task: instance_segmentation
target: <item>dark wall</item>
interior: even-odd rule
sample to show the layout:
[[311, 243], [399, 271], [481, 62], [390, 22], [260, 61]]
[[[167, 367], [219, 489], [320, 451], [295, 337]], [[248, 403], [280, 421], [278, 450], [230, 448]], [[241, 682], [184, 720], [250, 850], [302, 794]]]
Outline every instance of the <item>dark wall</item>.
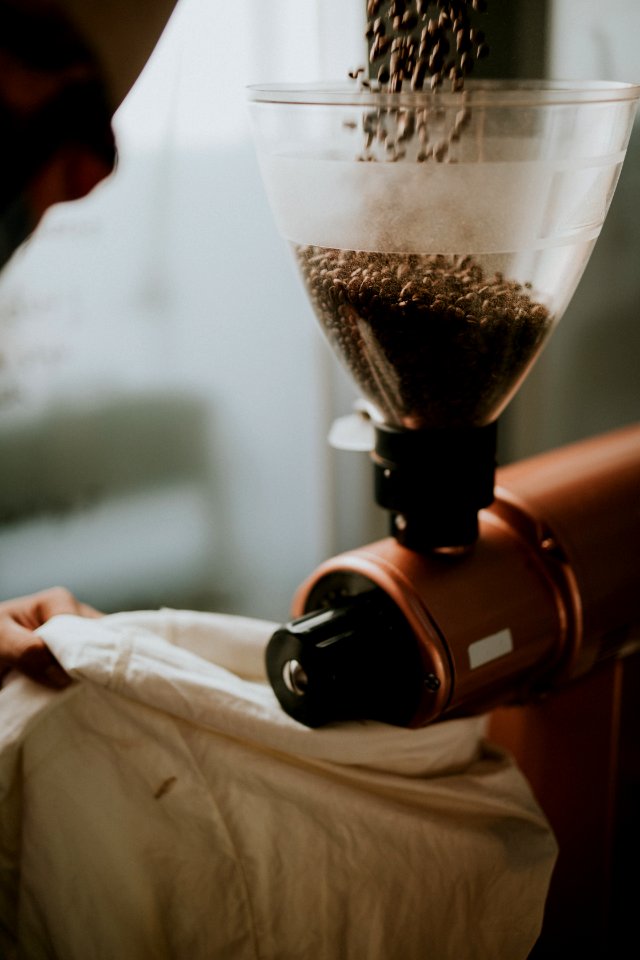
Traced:
[[490, 79], [509, 78], [542, 78], [545, 72], [548, 17], [548, 0], [489, 0], [487, 12], [482, 17], [483, 26], [492, 54], [477, 65], [476, 72], [479, 77]]

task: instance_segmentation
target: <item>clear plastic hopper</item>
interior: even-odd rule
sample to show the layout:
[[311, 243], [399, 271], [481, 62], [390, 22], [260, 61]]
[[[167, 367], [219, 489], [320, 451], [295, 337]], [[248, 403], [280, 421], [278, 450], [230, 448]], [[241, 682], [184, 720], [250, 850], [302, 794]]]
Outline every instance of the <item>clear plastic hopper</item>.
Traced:
[[477, 510], [491, 502], [495, 453], [495, 421], [519, 387], [566, 308], [587, 263], [607, 213], [627, 147], [639, 92], [637, 86], [613, 83], [485, 82], [467, 85], [462, 93], [375, 93], [341, 85], [251, 88], [250, 97], [262, 172], [279, 229], [290, 244], [312, 304], [328, 340], [355, 380], [376, 426], [377, 499], [392, 512], [395, 534], [417, 549], [454, 548], [474, 541]]

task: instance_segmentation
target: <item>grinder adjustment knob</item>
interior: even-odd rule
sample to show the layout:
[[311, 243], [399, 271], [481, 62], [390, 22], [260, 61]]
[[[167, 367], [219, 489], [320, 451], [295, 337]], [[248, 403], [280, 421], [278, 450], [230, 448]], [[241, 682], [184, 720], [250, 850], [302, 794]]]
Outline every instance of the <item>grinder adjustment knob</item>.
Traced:
[[406, 726], [417, 711], [428, 678], [415, 635], [400, 610], [384, 591], [376, 587], [354, 596], [342, 596], [336, 604], [313, 611], [284, 625], [275, 632], [267, 646], [266, 661], [269, 680], [285, 712], [303, 724], [314, 727], [333, 721], [368, 719]]

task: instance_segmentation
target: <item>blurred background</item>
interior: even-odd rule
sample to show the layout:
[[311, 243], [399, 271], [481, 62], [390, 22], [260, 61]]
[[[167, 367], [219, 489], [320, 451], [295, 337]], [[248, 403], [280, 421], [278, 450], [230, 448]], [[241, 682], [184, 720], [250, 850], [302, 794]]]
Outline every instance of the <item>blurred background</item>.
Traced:
[[[202, 0], [181, 0], [152, 59], [114, 119], [120, 159], [116, 173], [83, 201], [51, 209], [35, 236], [16, 254], [0, 280], [0, 600], [60, 583], [105, 611], [164, 605], [218, 610], [284, 620], [295, 588], [325, 557], [386, 533], [386, 518], [373, 503], [368, 456], [332, 450], [326, 440], [333, 419], [349, 412], [357, 396], [323, 341], [267, 204], [250, 136], [244, 89], [250, 82], [339, 79], [364, 60], [364, 0], [237, 0], [225, 5]], [[500, 458], [503, 463], [634, 421], [640, 408], [640, 126], [638, 122], [607, 222], [574, 300], [525, 386], [501, 419]], [[493, 50], [483, 75], [640, 81], [640, 6], [633, 0], [491, 0], [485, 28]]]

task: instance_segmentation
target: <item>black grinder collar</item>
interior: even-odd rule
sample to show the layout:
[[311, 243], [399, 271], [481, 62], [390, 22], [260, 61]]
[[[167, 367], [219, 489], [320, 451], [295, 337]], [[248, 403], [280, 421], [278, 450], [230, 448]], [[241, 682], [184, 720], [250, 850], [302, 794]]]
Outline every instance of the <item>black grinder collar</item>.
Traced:
[[391, 534], [404, 546], [420, 552], [465, 550], [478, 538], [478, 511], [493, 502], [496, 463], [497, 421], [484, 426], [474, 426], [410, 429], [381, 424], [375, 424], [375, 446], [372, 453], [376, 502], [390, 512]]

